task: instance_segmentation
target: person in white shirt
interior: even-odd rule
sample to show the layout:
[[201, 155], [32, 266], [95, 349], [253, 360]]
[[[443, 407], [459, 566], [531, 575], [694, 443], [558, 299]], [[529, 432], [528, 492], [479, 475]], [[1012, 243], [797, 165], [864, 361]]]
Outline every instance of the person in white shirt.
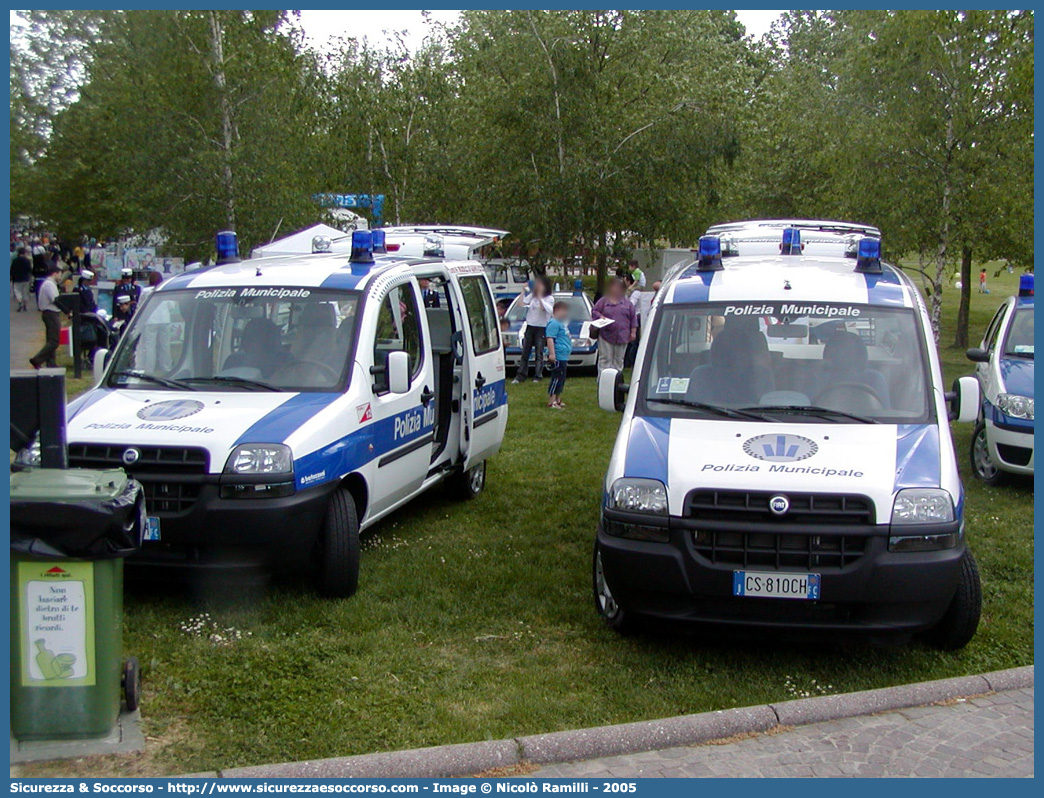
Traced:
[[39, 369], [44, 366], [49, 367], [57, 367], [56, 354], [60, 341], [61, 317], [62, 311], [56, 303], [59, 294], [58, 281], [61, 270], [56, 266], [50, 266], [38, 294], [38, 305], [45, 328], [45, 345], [30, 359], [30, 363], [34, 369]]
[[538, 382], [542, 377], [544, 361], [545, 328], [553, 313], [554, 300], [547, 278], [538, 278], [533, 283], [530, 291], [524, 291], [522, 295], [522, 303], [527, 309], [525, 320], [526, 326], [521, 348], [520, 362], [513, 383], [521, 383], [527, 378], [530, 352], [534, 352], [534, 370], [533, 381]]

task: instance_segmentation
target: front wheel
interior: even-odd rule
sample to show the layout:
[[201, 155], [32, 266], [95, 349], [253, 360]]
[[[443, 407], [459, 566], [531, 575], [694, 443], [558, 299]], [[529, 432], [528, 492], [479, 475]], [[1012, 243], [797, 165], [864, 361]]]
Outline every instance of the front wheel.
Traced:
[[974, 427], [970, 451], [970, 460], [974, 476], [981, 481], [989, 485], [997, 485], [1003, 482], [1004, 474], [996, 465], [990, 456], [985, 422], [981, 420]]
[[616, 601], [607, 582], [604, 572], [600, 548], [596, 541], [594, 549], [592, 573], [593, 581], [593, 591], [596, 609], [609, 627], [620, 634], [625, 635], [631, 634], [637, 631], [638, 623], [633, 615], [622, 608]]
[[451, 478], [451, 490], [459, 499], [468, 500], [478, 496], [484, 489], [486, 481], [486, 462], [482, 461], [469, 469], [460, 471]]
[[322, 526], [318, 546], [318, 566], [315, 585], [321, 595], [328, 598], [348, 598], [356, 592], [358, 586], [361, 552], [359, 533], [359, 523], [354, 500], [350, 492], [339, 488], [332, 494]]
[[934, 646], [943, 650], [958, 650], [966, 646], [975, 634], [980, 619], [982, 598], [980, 577], [976, 562], [970, 550], [966, 548], [959, 564], [960, 574], [958, 585], [947, 611], [937, 625], [929, 631], [927, 637]]

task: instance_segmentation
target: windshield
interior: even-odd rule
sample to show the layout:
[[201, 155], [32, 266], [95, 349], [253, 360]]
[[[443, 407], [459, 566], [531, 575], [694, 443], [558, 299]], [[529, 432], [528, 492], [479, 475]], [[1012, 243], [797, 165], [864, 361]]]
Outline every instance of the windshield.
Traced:
[[[667, 306], [663, 308], [644, 368], [642, 395], [650, 411], [760, 420], [778, 420], [800, 414], [813, 421], [925, 422], [930, 417], [928, 369], [916, 316], [912, 310], [863, 305], [754, 302]], [[722, 411], [749, 410], [743, 414]]]
[[156, 292], [135, 316], [110, 373], [108, 384], [113, 387], [151, 389], [255, 391], [259, 390], [302, 391], [340, 390], [347, 380], [348, 358], [353, 349], [354, 326], [358, 293], [307, 288], [260, 287], [218, 288]]
[[1023, 357], [1032, 359], [1034, 355], [1034, 322], [1033, 309], [1028, 307], [1016, 310], [1005, 343], [1004, 352], [1005, 356]]
[[[586, 321], [591, 319], [590, 307], [582, 296], [556, 294], [553, 298], [555, 302], [564, 301], [569, 304], [569, 321]], [[524, 321], [528, 309], [519, 298], [514, 302], [507, 315], [509, 321], [519, 322]]]
[[486, 272], [491, 283], [525, 283], [528, 279], [528, 271], [524, 267], [517, 265], [509, 265], [501, 263], [492, 263], [486, 265]]

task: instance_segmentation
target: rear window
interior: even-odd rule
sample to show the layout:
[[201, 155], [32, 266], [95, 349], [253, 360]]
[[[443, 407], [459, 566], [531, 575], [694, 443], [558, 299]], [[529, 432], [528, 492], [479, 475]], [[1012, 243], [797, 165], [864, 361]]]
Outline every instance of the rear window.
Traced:
[[474, 354], [483, 354], [501, 347], [499, 325], [492, 297], [483, 278], [476, 276], [466, 276], [459, 279], [465, 307], [472, 334]]

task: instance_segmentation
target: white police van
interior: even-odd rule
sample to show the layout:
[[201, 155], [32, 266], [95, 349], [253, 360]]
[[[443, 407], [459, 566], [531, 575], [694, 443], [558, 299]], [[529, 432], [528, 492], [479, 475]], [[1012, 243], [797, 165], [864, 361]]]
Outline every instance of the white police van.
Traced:
[[[68, 406], [70, 464], [77, 467], [122, 466], [145, 486], [151, 533], [138, 560], [156, 566], [224, 567], [230, 564], [313, 565], [322, 594], [347, 597], [357, 588], [360, 552], [359, 533], [424, 490], [448, 481], [462, 498], [478, 494], [484, 486], [487, 459], [499, 450], [507, 422], [504, 360], [497, 317], [484, 268], [478, 262], [408, 259], [382, 254], [381, 232], [357, 231], [351, 256], [326, 254], [227, 262], [235, 244], [221, 243], [219, 266], [183, 274], [161, 284], [141, 307], [93, 388]], [[423, 296], [417, 280], [430, 281]]]
[[1009, 474], [1032, 475], [1034, 471], [1034, 274], [1021, 275], [1018, 295], [1007, 299], [996, 312], [979, 347], [967, 350], [967, 357], [976, 364], [976, 376], [982, 392], [982, 407], [973, 434], [970, 456], [973, 474], [988, 484], [998, 484]]
[[596, 607], [611, 627], [624, 632], [646, 618], [805, 629], [928, 632], [939, 646], [959, 649], [977, 629], [981, 600], [978, 572], [964, 535], [964, 500], [947, 419], [946, 398], [953, 398], [963, 419], [977, 413], [978, 391], [970, 377], [960, 382], [957, 397], [946, 397], [926, 307], [912, 282], [899, 270], [880, 261], [880, 239], [868, 230], [823, 230], [824, 222], [733, 225], [727, 252], [718, 235], [701, 238], [696, 262], [677, 272], [659, 291], [629, 387], [613, 369], [602, 373], [598, 385], [600, 406], [624, 414], [605, 480], [602, 512], [592, 564]]

